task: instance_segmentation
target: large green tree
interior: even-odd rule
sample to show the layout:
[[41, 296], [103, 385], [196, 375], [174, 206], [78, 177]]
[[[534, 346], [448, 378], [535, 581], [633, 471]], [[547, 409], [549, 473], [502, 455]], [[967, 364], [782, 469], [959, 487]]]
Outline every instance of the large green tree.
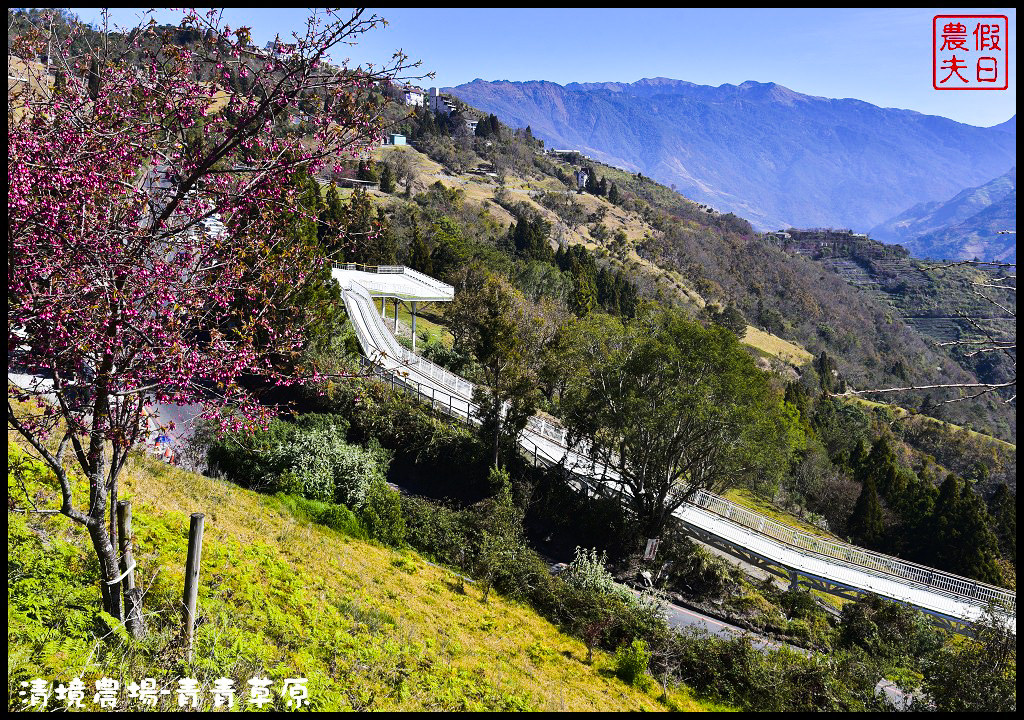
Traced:
[[993, 523], [982, 500], [973, 489], [954, 475], [950, 473], [940, 487], [930, 525], [933, 533], [929, 563], [943, 569], [990, 583], [1000, 584], [1004, 580], [998, 562], [999, 554], [999, 543], [992, 529]]
[[571, 438], [619, 476], [641, 530], [649, 537], [656, 537], [673, 512], [700, 487], [718, 491], [737, 484], [776, 483], [789, 454], [780, 402], [766, 377], [729, 331], [719, 327], [703, 328], [676, 310], [645, 306], [635, 320], [625, 322], [600, 314], [587, 318], [571, 364], [577, 368], [568, 382], [561, 404]]
[[478, 404], [483, 435], [493, 439], [493, 462], [498, 467], [502, 445], [512, 443], [534, 412], [539, 395], [536, 366], [540, 363], [536, 329], [540, 324], [534, 322], [530, 304], [507, 281], [477, 265], [470, 265], [460, 272], [456, 280], [458, 291], [446, 314], [455, 339], [455, 349], [471, 352], [479, 362], [481, 382], [474, 392], [474, 401]]

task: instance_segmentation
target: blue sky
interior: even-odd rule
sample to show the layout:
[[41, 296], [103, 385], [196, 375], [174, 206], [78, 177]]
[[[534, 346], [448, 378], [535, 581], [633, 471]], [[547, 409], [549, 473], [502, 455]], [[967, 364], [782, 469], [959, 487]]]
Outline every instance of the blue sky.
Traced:
[[[422, 72], [435, 71], [435, 80], [422, 80], [421, 85], [453, 86], [473, 80], [548, 80], [556, 83], [609, 81], [630, 82], [646, 77], [669, 77], [713, 86], [746, 81], [775, 82], [805, 94], [839, 98], [854, 97], [880, 106], [905, 108], [981, 126], [1000, 124], [1016, 112], [1016, 18], [1014, 9], [740, 9], [456, 9], [386, 8], [371, 10], [389, 21], [388, 26], [366, 34], [347, 54], [353, 62], [386, 62], [397, 48], [423, 63]], [[932, 16], [961, 12], [965, 14], [1003, 14], [1009, 17], [1010, 82], [1007, 91], [937, 91], [932, 88]], [[255, 42], [263, 44], [279, 32], [283, 40], [304, 26], [305, 9], [227, 9], [224, 16], [229, 24], [251, 26]], [[114, 22], [133, 24], [140, 11], [121, 9], [111, 11]], [[99, 22], [99, 10], [70, 8], [84, 20]], [[180, 13], [158, 11], [159, 22], [180, 17]]]

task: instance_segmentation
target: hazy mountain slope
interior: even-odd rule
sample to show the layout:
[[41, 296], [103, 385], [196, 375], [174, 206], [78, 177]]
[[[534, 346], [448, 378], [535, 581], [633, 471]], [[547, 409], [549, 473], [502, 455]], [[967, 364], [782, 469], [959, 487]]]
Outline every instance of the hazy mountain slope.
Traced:
[[1002, 230], [1016, 230], [1015, 167], [1008, 172], [981, 186], [966, 189], [947, 201], [918, 204], [870, 230], [872, 237], [883, 241], [903, 244], [915, 256], [929, 258], [969, 259], [976, 256], [984, 260], [1015, 258], [1015, 235], [997, 234]]
[[1016, 234], [1000, 234], [1000, 230], [1016, 230], [1016, 190], [1014, 189], [1000, 200], [965, 221], [922, 236], [906, 245], [915, 256], [930, 258], [973, 259], [994, 260], [1015, 263], [1016, 255]]
[[1002, 131], [1015, 135], [1016, 127], [1016, 114], [1006, 121], [990, 128], [992, 129]]
[[1014, 164], [1015, 136], [1002, 130], [975, 127], [906, 110], [884, 109], [853, 99], [839, 100], [802, 95], [779, 85], [750, 82], [718, 88], [661, 78], [631, 83], [558, 84], [547, 82], [474, 81], [450, 90], [452, 94], [514, 126], [528, 126], [551, 147], [574, 149], [676, 186], [686, 196], [741, 215], [764, 230], [787, 226], [844, 226], [863, 231], [916, 203], [952, 196], [966, 186], [978, 185], [1006, 171]]

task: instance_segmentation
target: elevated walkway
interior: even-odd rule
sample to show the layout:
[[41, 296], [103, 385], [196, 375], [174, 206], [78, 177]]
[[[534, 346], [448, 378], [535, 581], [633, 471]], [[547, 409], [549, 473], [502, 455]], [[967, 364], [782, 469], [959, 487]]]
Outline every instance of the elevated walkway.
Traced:
[[[806, 533], [781, 524], [706, 491], [699, 491], [674, 515], [697, 539], [801, 585], [848, 599], [870, 592], [915, 607], [932, 615], [942, 625], [958, 630], [982, 618], [990, 605], [997, 605], [1009, 614], [1006, 622], [1015, 634], [1016, 595], [1011, 591]], [[472, 402], [473, 384], [402, 347], [394, 338], [374, 304], [374, 298], [399, 298], [414, 302], [454, 299], [453, 287], [408, 269], [394, 267], [373, 269], [336, 265], [332, 275], [341, 284], [345, 304], [369, 366], [380, 378], [450, 416], [478, 425], [479, 408]], [[518, 439], [520, 449], [537, 464], [563, 467], [568, 481], [579, 489], [599, 494], [623, 496], [628, 493], [613, 468], [605, 467], [586, 454], [586, 448], [570, 447], [565, 429], [538, 416], [532, 417]]]

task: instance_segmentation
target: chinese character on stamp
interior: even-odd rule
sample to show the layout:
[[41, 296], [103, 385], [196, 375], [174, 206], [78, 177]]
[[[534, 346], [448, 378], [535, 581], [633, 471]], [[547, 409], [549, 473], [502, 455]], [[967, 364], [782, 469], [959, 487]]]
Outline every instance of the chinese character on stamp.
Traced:
[[938, 90], [1004, 90], [1008, 88], [1008, 20], [1006, 15], [936, 15], [933, 19], [933, 87]]

